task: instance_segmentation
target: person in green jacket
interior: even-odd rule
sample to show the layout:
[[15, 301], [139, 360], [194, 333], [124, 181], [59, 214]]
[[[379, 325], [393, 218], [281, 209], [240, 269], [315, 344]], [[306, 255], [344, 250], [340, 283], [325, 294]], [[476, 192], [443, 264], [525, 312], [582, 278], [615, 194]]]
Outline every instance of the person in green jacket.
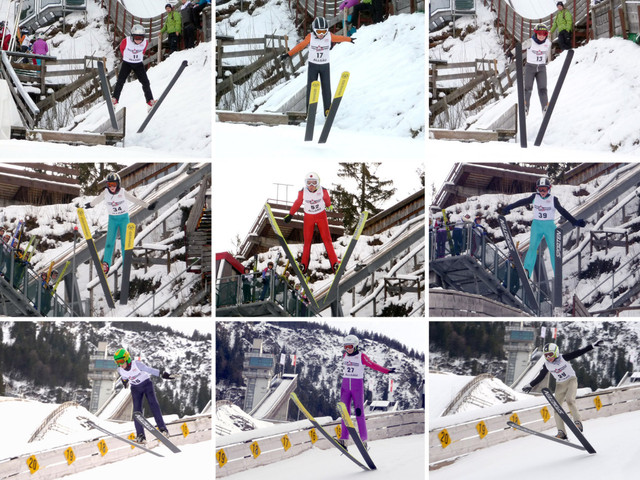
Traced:
[[182, 24], [180, 12], [175, 12], [172, 5], [168, 3], [165, 7], [167, 13], [167, 17], [159, 35], [161, 38], [163, 33], [168, 33], [168, 37], [170, 54], [177, 51], [179, 37], [182, 31]]
[[571, 35], [573, 24], [572, 13], [565, 9], [562, 1], [557, 2], [558, 13], [555, 18], [550, 32], [553, 33], [557, 28], [558, 32], [558, 43], [561, 50], [568, 50], [572, 48]]

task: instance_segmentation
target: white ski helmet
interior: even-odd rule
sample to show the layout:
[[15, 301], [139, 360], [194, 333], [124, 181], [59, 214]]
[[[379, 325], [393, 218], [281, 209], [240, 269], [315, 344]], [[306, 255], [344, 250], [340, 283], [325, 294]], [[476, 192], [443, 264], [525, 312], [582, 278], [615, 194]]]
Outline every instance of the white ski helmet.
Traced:
[[305, 186], [313, 185], [317, 187], [321, 186], [320, 185], [320, 179], [317, 173], [313, 172], [309, 172], [305, 177]]
[[549, 361], [553, 361], [558, 358], [559, 354], [559, 347], [554, 343], [547, 343], [543, 348], [543, 356], [544, 354], [546, 360]]
[[134, 37], [140, 37], [144, 38], [146, 36], [146, 32], [145, 28], [141, 25], [139, 24], [135, 24], [131, 29], [131, 36]]
[[359, 338], [352, 334], [350, 334], [343, 338], [343, 344], [344, 346], [353, 345], [353, 346], [355, 350], [358, 346], [359, 342]]

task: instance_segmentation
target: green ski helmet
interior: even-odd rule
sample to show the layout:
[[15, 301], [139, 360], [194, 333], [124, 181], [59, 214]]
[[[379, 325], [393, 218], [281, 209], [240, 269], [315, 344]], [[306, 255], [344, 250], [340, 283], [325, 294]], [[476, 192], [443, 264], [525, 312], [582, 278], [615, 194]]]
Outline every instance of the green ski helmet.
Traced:
[[131, 362], [131, 358], [129, 353], [126, 349], [122, 348], [116, 351], [114, 355], [114, 359], [115, 363], [119, 366], [126, 364], [130, 364]]

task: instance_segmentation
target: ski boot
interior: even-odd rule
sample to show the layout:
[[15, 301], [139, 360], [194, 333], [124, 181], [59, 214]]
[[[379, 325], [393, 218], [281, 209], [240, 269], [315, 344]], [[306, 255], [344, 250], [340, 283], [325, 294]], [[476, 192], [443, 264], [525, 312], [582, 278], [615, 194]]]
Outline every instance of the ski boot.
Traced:
[[140, 435], [139, 433], [134, 441], [137, 443], [142, 444], [146, 443], [146, 438], [144, 433], [141, 433]]
[[583, 432], [583, 426], [581, 421], [578, 420], [574, 422], [576, 426], [580, 432]]
[[167, 438], [169, 438], [169, 432], [167, 428], [162, 429], [158, 430]]
[[364, 441], [362, 442], [365, 449], [366, 450], [368, 451], [369, 450], [368, 446], [368, 442], [366, 441]]
[[308, 268], [304, 263], [300, 263], [299, 265], [301, 273], [304, 275], [306, 275], [308, 272]]
[[558, 432], [556, 436], [555, 437], [563, 440], [567, 440], [568, 438], [564, 431], [562, 430], [558, 430]]
[[153, 106], [156, 104], [156, 100], [152, 99], [147, 102], [148, 108], [148, 112], [152, 110]]
[[330, 110], [331, 109], [326, 109], [324, 113], [325, 118], [328, 117]]
[[113, 106], [116, 106], [118, 103], [118, 99], [114, 97], [111, 98], [111, 99]]
[[333, 266], [333, 273], [336, 273], [338, 270], [341, 263], [339, 260], [338, 262], [336, 262]]
[[105, 275], [106, 276], [108, 274], [110, 266], [109, 265], [107, 262], [102, 262], [102, 268]]
[[337, 439], [337, 441], [346, 452], [348, 450], [346, 442], [346, 440], [341, 439]]

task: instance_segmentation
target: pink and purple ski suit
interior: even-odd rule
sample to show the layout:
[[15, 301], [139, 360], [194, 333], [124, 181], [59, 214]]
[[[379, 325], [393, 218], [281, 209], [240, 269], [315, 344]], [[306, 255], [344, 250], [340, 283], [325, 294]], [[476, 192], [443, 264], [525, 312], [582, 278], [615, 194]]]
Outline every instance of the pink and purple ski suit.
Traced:
[[[341, 401], [347, 406], [347, 410], [351, 415], [351, 402], [353, 401], [358, 428], [358, 431], [363, 442], [367, 441], [368, 437], [365, 417], [364, 414], [364, 371], [366, 366], [382, 373], [389, 374], [390, 370], [378, 365], [371, 360], [364, 354], [355, 349], [352, 354], [343, 354], [343, 379], [341, 389]], [[345, 440], [349, 438], [349, 433], [343, 420], [341, 439]]]

